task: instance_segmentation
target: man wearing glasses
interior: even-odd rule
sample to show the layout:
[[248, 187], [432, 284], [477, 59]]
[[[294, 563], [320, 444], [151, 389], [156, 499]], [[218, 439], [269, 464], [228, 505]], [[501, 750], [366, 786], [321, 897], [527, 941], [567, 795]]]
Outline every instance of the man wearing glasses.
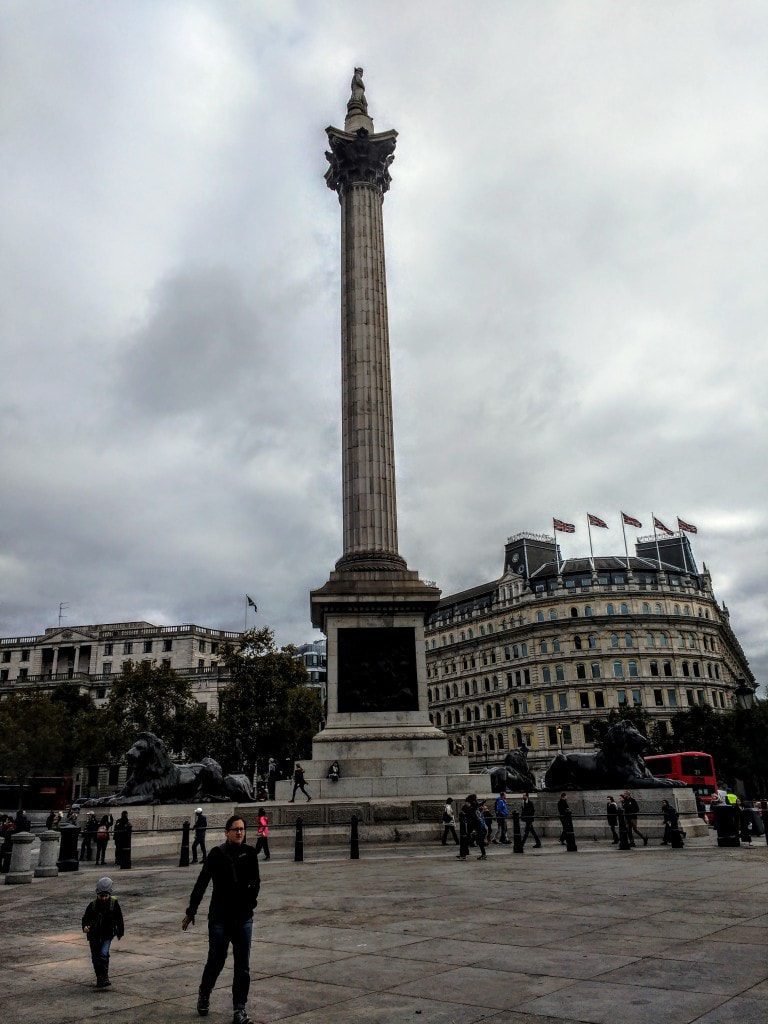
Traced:
[[214, 882], [208, 915], [209, 950], [199, 989], [197, 1011], [200, 1016], [208, 1015], [210, 995], [226, 960], [229, 944], [232, 944], [234, 967], [232, 993], [234, 1013], [233, 1024], [253, 1024], [245, 1009], [250, 984], [249, 963], [253, 913], [256, 906], [260, 885], [258, 861], [255, 849], [245, 843], [246, 826], [242, 818], [234, 814], [225, 825], [226, 842], [210, 850], [194, 887], [182, 924], [183, 931], [195, 922], [195, 915], [210, 880]]

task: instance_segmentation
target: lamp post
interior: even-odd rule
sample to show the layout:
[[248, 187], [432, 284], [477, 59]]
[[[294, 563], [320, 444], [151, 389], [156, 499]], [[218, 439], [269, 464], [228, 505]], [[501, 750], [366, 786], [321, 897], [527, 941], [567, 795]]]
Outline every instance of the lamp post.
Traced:
[[563, 731], [562, 726], [558, 725], [556, 728], [557, 733], [560, 752], [561, 755], [564, 755], [563, 742]]

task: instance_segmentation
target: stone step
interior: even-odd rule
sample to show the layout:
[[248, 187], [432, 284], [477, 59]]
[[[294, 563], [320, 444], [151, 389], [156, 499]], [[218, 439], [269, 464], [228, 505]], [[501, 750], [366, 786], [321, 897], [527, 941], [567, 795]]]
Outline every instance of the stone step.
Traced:
[[[399, 797], [426, 797], [465, 796], [470, 792], [490, 792], [490, 782], [487, 776], [472, 775], [468, 773], [457, 774], [350, 777], [343, 777], [335, 783], [324, 778], [307, 781], [307, 789], [313, 798], [328, 799], [353, 799]], [[293, 786], [292, 781], [280, 781], [276, 787], [276, 796], [278, 800], [290, 799]], [[305, 799], [299, 791], [296, 798], [299, 803]]]
[[[312, 746], [313, 751], [312, 760], [319, 762], [327, 767], [333, 759], [340, 761], [378, 759], [396, 760], [423, 757], [448, 757], [448, 740], [442, 737], [405, 739], [397, 737], [377, 736], [364, 737], [354, 740], [332, 739], [328, 731], [322, 734], [326, 738], [321, 741], [314, 740]], [[303, 765], [307, 769], [310, 761]]]
[[[352, 759], [344, 762], [339, 759], [342, 778], [412, 776], [421, 774], [425, 776], [442, 775], [469, 774], [468, 758], [448, 755], [430, 757], [390, 758], [377, 757]], [[331, 762], [309, 761], [304, 764], [305, 776], [308, 782], [325, 779]]]

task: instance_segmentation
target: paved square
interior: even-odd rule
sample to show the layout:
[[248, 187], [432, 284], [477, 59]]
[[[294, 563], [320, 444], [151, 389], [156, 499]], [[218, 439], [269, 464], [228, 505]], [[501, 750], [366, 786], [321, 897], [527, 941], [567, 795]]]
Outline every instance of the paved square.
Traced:
[[[680, 852], [657, 848], [627, 852], [595, 845], [570, 855], [558, 847], [519, 856], [494, 848], [487, 862], [458, 862], [451, 850], [416, 847], [363, 847], [360, 862], [348, 861], [344, 851], [324, 851], [297, 865], [280, 852], [262, 867], [262, 890], [254, 933], [250, 1013], [255, 1021], [301, 1024], [561, 1024], [572, 1022], [607, 1024], [762, 1024], [768, 1019], [768, 847], [717, 850], [707, 839]], [[130, 873], [111, 869], [124, 910], [127, 936], [113, 945], [111, 990], [96, 992], [80, 919], [99, 873], [93, 868], [20, 887], [0, 885], [0, 984], [3, 1024], [66, 1024], [77, 1021], [117, 1024], [172, 1024], [196, 1021], [195, 999], [208, 941], [203, 913], [194, 929], [182, 934], [179, 924], [197, 871], [137, 860]], [[231, 1021], [231, 965], [227, 965], [212, 999], [209, 1022]]]

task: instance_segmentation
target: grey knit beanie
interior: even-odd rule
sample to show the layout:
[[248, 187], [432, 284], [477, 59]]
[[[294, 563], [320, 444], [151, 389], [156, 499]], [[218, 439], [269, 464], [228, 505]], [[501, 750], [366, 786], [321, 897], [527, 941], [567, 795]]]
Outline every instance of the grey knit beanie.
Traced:
[[99, 879], [96, 885], [96, 892], [97, 894], [101, 893], [112, 894], [113, 890], [113, 882], [111, 878], [105, 876]]

